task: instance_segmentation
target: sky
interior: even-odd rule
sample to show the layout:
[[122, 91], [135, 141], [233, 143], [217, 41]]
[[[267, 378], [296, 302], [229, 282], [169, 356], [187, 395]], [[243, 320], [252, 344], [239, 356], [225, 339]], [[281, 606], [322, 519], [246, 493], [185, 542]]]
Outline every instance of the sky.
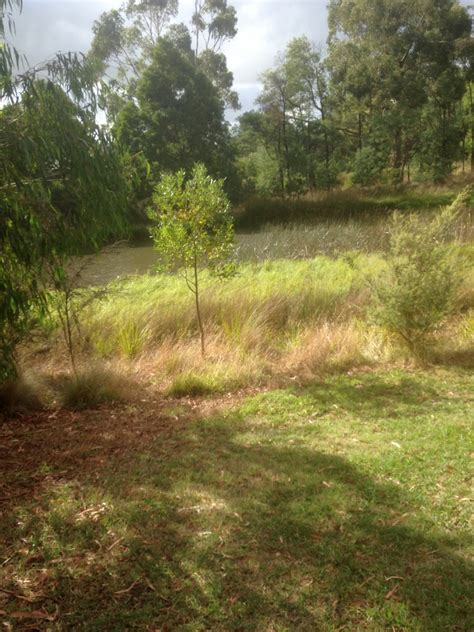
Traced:
[[[316, 43], [324, 45], [327, 35], [327, 0], [230, 0], [229, 3], [236, 7], [238, 19], [238, 32], [235, 38], [224, 46], [223, 51], [226, 55], [229, 69], [234, 73], [234, 86], [239, 94], [243, 111], [251, 110], [259, 91], [259, 75], [272, 66], [278, 53], [284, 50], [287, 44], [293, 37], [304, 34]], [[16, 20], [16, 34], [14, 41], [19, 50], [26, 55], [30, 66], [47, 59], [59, 51], [87, 52], [92, 38], [92, 24], [103, 12], [120, 6], [122, 0], [23, 0], [23, 10]], [[188, 23], [194, 6], [194, 0], [180, 0], [179, 21]]]

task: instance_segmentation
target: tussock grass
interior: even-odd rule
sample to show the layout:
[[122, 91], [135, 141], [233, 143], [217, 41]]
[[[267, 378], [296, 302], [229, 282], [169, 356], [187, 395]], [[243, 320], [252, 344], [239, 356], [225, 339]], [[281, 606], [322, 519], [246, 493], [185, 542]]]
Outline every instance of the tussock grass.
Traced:
[[383, 359], [387, 359], [387, 354], [384, 350], [384, 341], [380, 333], [375, 330], [368, 331], [366, 326], [356, 321], [346, 323], [336, 324], [328, 322], [322, 324], [318, 329], [306, 329], [295, 342], [289, 353], [285, 358], [284, 370], [293, 374], [303, 381], [334, 372], [342, 372], [362, 366], [375, 365]]
[[[223, 283], [204, 275], [202, 298], [202, 312], [206, 330], [208, 351], [205, 358], [201, 357], [194, 304], [182, 279], [172, 275], [140, 276], [111, 284], [99, 300], [91, 304], [81, 316], [83, 358], [98, 359], [111, 367], [136, 376], [138, 381], [170, 396], [201, 395], [230, 392], [250, 386], [280, 384], [291, 377], [302, 381], [331, 373], [347, 371], [360, 367], [411, 361], [410, 357], [370, 322], [371, 293], [369, 280], [374, 279], [386, 268], [383, 256], [350, 252], [339, 258], [319, 257], [308, 260], [280, 260], [240, 266], [238, 276]], [[468, 365], [471, 352], [467, 342], [460, 346], [461, 328], [443, 338], [443, 351], [437, 346], [437, 362], [448, 364], [450, 360]], [[461, 289], [456, 308], [465, 323], [469, 322], [472, 307], [474, 279], [468, 276]], [[98, 394], [88, 395], [87, 380], [85, 385], [75, 385], [72, 399], [94, 402], [116, 398], [116, 393], [100, 388]], [[49, 355], [49, 369], [66, 368], [66, 356], [59, 339]], [[46, 371], [45, 358], [40, 356], [35, 367]], [[134, 394], [135, 389], [128, 386], [124, 389]], [[36, 362], [29, 355], [28, 365]], [[429, 363], [434, 356], [430, 348]]]
[[223, 335], [208, 336], [206, 356], [202, 356], [199, 346], [193, 338], [177, 341], [170, 339], [163, 341], [155, 350], [138, 361], [138, 373], [149, 374], [151, 383], [168, 395], [176, 397], [224, 393], [234, 391], [248, 386], [267, 383], [272, 373], [269, 357], [261, 349], [244, 350], [228, 342]]
[[[320, 257], [310, 261], [279, 261], [243, 266], [236, 277], [226, 282], [220, 282], [205, 276], [202, 293], [202, 314], [207, 326], [223, 331], [233, 343], [254, 344], [253, 331], [273, 333], [303, 322], [316, 322], [322, 319], [334, 318], [345, 319], [353, 310], [363, 292], [364, 277], [348, 260], [340, 259], [335, 261], [325, 257]], [[170, 337], [181, 339], [194, 334], [197, 328], [194, 306], [184, 283], [178, 277], [160, 275], [137, 277], [111, 287], [104, 299], [94, 305], [84, 319], [85, 332], [99, 353], [122, 351], [124, 346], [120, 339], [124, 329], [133, 332], [134, 347], [142, 347]], [[358, 257], [358, 267], [370, 274], [375, 272], [384, 264], [378, 257]]]
[[61, 405], [65, 408], [76, 410], [81, 410], [96, 407], [107, 403], [122, 402], [130, 399], [136, 395], [136, 388], [129, 377], [107, 367], [96, 365], [91, 368], [83, 369], [75, 375], [65, 376], [57, 385]]
[[3, 383], [0, 387], [0, 416], [18, 412], [35, 411], [40, 410], [43, 406], [43, 399], [41, 391], [41, 385], [39, 381], [29, 376], [21, 376]]

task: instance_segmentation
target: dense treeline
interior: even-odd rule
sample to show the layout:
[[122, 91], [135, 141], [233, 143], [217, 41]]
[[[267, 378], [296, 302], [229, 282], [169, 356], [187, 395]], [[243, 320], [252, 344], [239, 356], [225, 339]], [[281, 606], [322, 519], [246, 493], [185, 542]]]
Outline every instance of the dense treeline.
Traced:
[[254, 194], [283, 195], [317, 189], [329, 189], [343, 182], [366, 186], [379, 182], [398, 183], [415, 180], [440, 182], [450, 175], [457, 164], [474, 166], [474, 104], [472, 95], [473, 51], [470, 14], [457, 0], [356, 0], [331, 0], [328, 7], [329, 34], [326, 49], [304, 36], [292, 39], [274, 67], [261, 76], [262, 88], [253, 111], [241, 114], [231, 130], [224, 116], [225, 108], [239, 108], [238, 97], [232, 88], [233, 78], [220, 47], [237, 34], [237, 14], [226, 0], [199, 0], [189, 28], [173, 22], [178, 8], [177, 0], [129, 1], [119, 9], [104, 13], [94, 26], [94, 39], [87, 60], [103, 83], [104, 104], [114, 136], [128, 155], [138, 182], [134, 207], [139, 210], [147, 205], [154, 184], [162, 172], [190, 166], [197, 160], [204, 162], [212, 175], [227, 178], [227, 191], [235, 201]]
[[290, 42], [275, 67], [263, 74], [263, 88], [257, 102], [259, 108], [240, 117], [237, 141], [245, 186], [248, 191], [272, 194], [298, 192], [314, 188], [330, 188], [339, 182], [344, 174], [350, 174], [353, 184], [370, 185], [381, 181], [399, 183], [415, 178], [438, 182], [450, 175], [455, 164], [470, 159], [473, 165], [473, 104], [472, 97], [473, 47], [469, 13], [455, 0], [356, 0], [332, 0], [329, 4], [329, 35], [326, 55], [306, 37], [299, 37]]

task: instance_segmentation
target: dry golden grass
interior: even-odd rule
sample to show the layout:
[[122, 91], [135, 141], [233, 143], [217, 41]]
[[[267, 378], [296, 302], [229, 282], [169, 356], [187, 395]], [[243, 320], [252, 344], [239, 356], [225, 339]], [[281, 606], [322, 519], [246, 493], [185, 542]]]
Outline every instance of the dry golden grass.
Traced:
[[[31, 356], [27, 359], [28, 369], [28, 383], [35, 385], [33, 391], [44, 404], [72, 408], [92, 408], [110, 401], [138, 400], [150, 393], [173, 397], [211, 395], [232, 393], [252, 387], [269, 387], [293, 381], [303, 382], [331, 374], [384, 366], [416, 364], [417, 360], [409, 355], [405, 349], [378, 328], [355, 318], [327, 320], [310, 324], [301, 324], [281, 332], [269, 326], [263, 318], [208, 331], [206, 356], [202, 356], [197, 335], [189, 335], [182, 338], [168, 337], [132, 356], [119, 355], [107, 360], [96, 360], [91, 368], [87, 368], [87, 355], [78, 357], [79, 369], [78, 375], [75, 379], [68, 367], [67, 358], [60, 346], [50, 352], [48, 364]], [[423, 363], [460, 366], [465, 368], [474, 367], [474, 315], [472, 311], [453, 319], [438, 333], [423, 359]]]

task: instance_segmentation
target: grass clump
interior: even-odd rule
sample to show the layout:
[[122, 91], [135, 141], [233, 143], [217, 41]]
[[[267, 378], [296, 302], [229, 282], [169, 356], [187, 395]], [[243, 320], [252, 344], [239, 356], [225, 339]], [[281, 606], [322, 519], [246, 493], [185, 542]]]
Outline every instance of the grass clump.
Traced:
[[177, 376], [173, 381], [167, 392], [169, 396], [177, 397], [209, 395], [220, 391], [222, 388], [216, 380], [212, 376], [199, 374], [193, 371], [187, 371]]
[[363, 366], [369, 366], [379, 361], [382, 354], [381, 347], [381, 341], [375, 339], [374, 332], [370, 332], [356, 321], [352, 322], [336, 324], [327, 322], [316, 328], [310, 328], [303, 331], [294, 342], [285, 360], [283, 368], [285, 373], [290, 372], [300, 380], [305, 381], [332, 373], [348, 371]]
[[29, 411], [37, 411], [43, 408], [40, 385], [32, 380], [22, 376], [5, 381], [0, 386], [0, 416], [13, 413]]
[[81, 410], [90, 408], [94, 408], [102, 404], [122, 402], [132, 398], [133, 394], [133, 386], [128, 378], [105, 367], [93, 367], [95, 368], [82, 370], [64, 380], [60, 388], [60, 402], [63, 407], [75, 410]]

